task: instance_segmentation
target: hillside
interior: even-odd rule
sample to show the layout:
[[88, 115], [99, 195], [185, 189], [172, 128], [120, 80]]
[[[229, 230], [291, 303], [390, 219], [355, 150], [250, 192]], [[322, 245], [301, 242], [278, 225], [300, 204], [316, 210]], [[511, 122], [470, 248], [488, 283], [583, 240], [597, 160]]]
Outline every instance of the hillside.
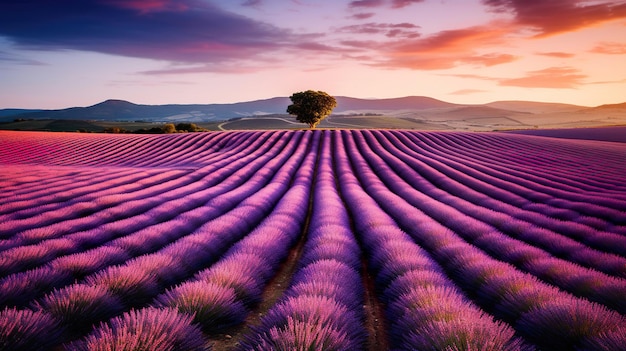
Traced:
[[[591, 108], [573, 105], [523, 101], [502, 101], [479, 105], [460, 105], [420, 96], [384, 99], [361, 99], [339, 96], [332, 116], [319, 126], [324, 127], [412, 129], [431, 130], [463, 130], [486, 131], [490, 130], [594, 127], [626, 124], [626, 104], [605, 105]], [[286, 96], [268, 99], [227, 104], [161, 105], [142, 105], [120, 100], [108, 100], [89, 107], [75, 107], [59, 110], [30, 111], [10, 109], [0, 111], [0, 129], [29, 130], [54, 130], [43, 123], [26, 123], [30, 121], [56, 120], [69, 121], [88, 121], [92, 125], [81, 129], [92, 130], [105, 129], [98, 126], [105, 122], [120, 123], [119, 127], [126, 129], [137, 128], [125, 125], [130, 122], [161, 123], [193, 122], [214, 130], [279, 129], [291, 129], [304, 127], [284, 112], [291, 101]], [[55, 129], [65, 124], [69, 127], [77, 123], [64, 122], [56, 124]], [[63, 129], [70, 132], [76, 129]]]
[[502, 109], [520, 112], [535, 113], [544, 113], [567, 112], [572, 112], [586, 109], [587, 107], [575, 105], [558, 103], [551, 103], [527, 101], [497, 101], [486, 104], [486, 106]]
[[[181, 120], [195, 122], [202, 122], [221, 121], [239, 117], [273, 114], [285, 114], [286, 108], [291, 102], [286, 96], [268, 99], [228, 104], [161, 105], [142, 105], [120, 100], [108, 100], [89, 107], [75, 107], [58, 110], [49, 110], [19, 113], [19, 110], [0, 110], [0, 120], [9, 121], [17, 118], [26, 119], [63, 119], [68, 120], [79, 119], [83, 120], [132, 121], [140, 120], [147, 121], [174, 121]], [[348, 111], [389, 110], [407, 109], [418, 110], [430, 108], [453, 106], [452, 104], [426, 97], [409, 97], [389, 99], [379, 99], [373, 100], [344, 97], [336, 97], [338, 104], [334, 113], [344, 113]]]

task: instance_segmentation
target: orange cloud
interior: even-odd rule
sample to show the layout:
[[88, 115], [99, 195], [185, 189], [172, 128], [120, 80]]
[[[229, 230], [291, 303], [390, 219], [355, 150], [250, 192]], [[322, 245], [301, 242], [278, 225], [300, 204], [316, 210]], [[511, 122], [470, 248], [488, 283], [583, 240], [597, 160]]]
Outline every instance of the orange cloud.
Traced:
[[395, 41], [387, 43], [374, 45], [370, 43], [369, 47], [378, 51], [383, 58], [373, 65], [390, 68], [404, 68], [428, 70], [445, 69], [452, 68], [460, 65], [491, 66], [502, 64], [514, 61], [517, 57], [509, 54], [499, 53], [482, 53], [486, 47], [505, 45], [505, 38], [509, 31], [505, 24], [495, 24], [491, 26], [478, 26], [461, 29], [443, 31], [427, 37]]
[[512, 13], [516, 24], [534, 29], [537, 37], [542, 37], [565, 32], [573, 31], [607, 22], [626, 18], [626, 3], [622, 1], [602, 1], [568, 0], [483, 0], [484, 4], [492, 8], [493, 12], [504, 13]]
[[538, 52], [537, 55], [552, 57], [559, 58], [570, 58], [575, 56], [575, 54], [563, 52]]
[[581, 74], [579, 70], [571, 67], [551, 67], [541, 70], [528, 72], [525, 77], [505, 79], [499, 79], [499, 85], [504, 86], [511, 86], [531, 88], [575, 88], [583, 84], [583, 79], [587, 78], [587, 75]]
[[504, 44], [506, 35], [510, 33], [510, 29], [502, 23], [493, 23], [493, 25], [481, 26], [477, 26], [461, 29], [442, 31], [436, 34], [417, 40], [404, 41], [396, 43], [393, 47], [394, 54], [399, 55], [405, 55], [422, 54], [428, 52], [451, 52], [464, 53], [473, 51], [481, 47]]
[[460, 90], [459, 90], [449, 93], [451, 95], [470, 95], [472, 94], [486, 92], [485, 90], [473, 89], [462, 89]]
[[626, 54], [626, 43], [608, 42], [603, 42], [594, 47], [590, 52], [603, 54], [618, 55], [622, 55]]
[[460, 65], [470, 65], [484, 67], [497, 65], [514, 61], [517, 57], [507, 54], [494, 53], [481, 55], [468, 53], [460, 55], [447, 53], [438, 54], [434, 53], [429, 53], [424, 55], [397, 56], [370, 64], [373, 66], [388, 68], [404, 68], [420, 70], [434, 70], [454, 68]]

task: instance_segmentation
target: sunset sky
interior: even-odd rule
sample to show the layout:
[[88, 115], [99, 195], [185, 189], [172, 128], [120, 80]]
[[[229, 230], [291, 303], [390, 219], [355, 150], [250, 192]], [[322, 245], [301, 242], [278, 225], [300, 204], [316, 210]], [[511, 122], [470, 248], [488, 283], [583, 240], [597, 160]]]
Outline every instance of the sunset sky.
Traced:
[[107, 99], [122, 99], [141, 104], [227, 103], [290, 95], [294, 92], [310, 89], [327, 91], [330, 95], [366, 98], [381, 98], [421, 95], [456, 103], [485, 103], [500, 100], [525, 100], [569, 103], [589, 106], [626, 101], [626, 1], [584, 0], [364, 0], [351, 1], [322, 0], [10, 0], [0, 2], [0, 108], [60, 108], [92, 105]]

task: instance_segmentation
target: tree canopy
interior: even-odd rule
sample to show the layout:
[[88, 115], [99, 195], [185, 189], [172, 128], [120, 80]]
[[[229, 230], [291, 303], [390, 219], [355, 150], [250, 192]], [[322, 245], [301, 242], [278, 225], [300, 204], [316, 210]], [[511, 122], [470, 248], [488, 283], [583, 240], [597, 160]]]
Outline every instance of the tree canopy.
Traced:
[[309, 124], [310, 128], [315, 128], [319, 122], [328, 116], [337, 105], [335, 98], [322, 91], [307, 90], [307, 91], [295, 93], [289, 97], [293, 103], [287, 107], [287, 113], [296, 116], [297, 121]]

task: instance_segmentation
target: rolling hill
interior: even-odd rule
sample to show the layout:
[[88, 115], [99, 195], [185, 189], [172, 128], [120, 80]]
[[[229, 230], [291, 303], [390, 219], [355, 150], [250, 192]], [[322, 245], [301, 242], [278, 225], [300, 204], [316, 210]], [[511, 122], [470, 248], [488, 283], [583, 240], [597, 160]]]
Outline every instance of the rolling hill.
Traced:
[[[498, 101], [485, 104], [466, 105], [447, 102], [424, 96], [414, 96], [384, 99], [363, 99], [339, 96], [333, 115], [319, 127], [415, 129], [442, 130], [495, 130], [594, 127], [626, 124], [626, 103], [588, 107], [566, 104], [525, 101]], [[108, 100], [88, 107], [74, 107], [57, 110], [30, 110], [8, 109], [0, 110], [1, 129], [52, 130], [41, 126], [43, 120], [88, 121], [95, 123], [111, 122], [128, 123], [132, 122], [167, 123], [190, 122], [204, 124], [207, 128], [224, 130], [241, 129], [292, 129], [302, 127], [286, 114], [286, 107], [291, 103], [288, 97], [275, 97], [268, 99], [226, 104], [144, 105], [121, 100]], [[35, 121], [32, 127], [22, 121]]]
[[[15, 109], [0, 110], [0, 120], [29, 119], [107, 120], [126, 121], [174, 121], [179, 120], [203, 122], [226, 120], [234, 118], [273, 114], [285, 114], [290, 101], [288, 97], [276, 97], [268, 99], [228, 104], [158, 105], [147, 105], [135, 104], [127, 101], [111, 99], [88, 107], [74, 107], [57, 110], [44, 110], [32, 111], [26, 110], [22, 113]], [[382, 110], [390, 111], [399, 110], [418, 110], [434, 108], [450, 107], [456, 105], [427, 97], [410, 97], [387, 99], [361, 99], [346, 97], [337, 97], [338, 105], [334, 113], [358, 113], [365, 110], [377, 111]]]

